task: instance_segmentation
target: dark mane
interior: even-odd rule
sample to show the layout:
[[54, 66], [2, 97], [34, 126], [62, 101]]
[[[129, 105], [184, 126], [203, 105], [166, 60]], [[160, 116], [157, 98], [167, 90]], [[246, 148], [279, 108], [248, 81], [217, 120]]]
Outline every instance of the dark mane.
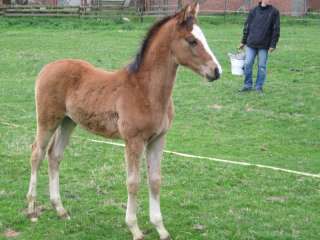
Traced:
[[169, 16], [165, 17], [159, 21], [154, 24], [149, 30], [144, 39], [139, 50], [134, 59], [128, 66], [129, 73], [134, 73], [138, 71], [143, 61], [145, 53], [151, 41], [153, 36], [157, 33], [162, 26], [170, 20], [176, 16], [174, 14], [173, 16]]

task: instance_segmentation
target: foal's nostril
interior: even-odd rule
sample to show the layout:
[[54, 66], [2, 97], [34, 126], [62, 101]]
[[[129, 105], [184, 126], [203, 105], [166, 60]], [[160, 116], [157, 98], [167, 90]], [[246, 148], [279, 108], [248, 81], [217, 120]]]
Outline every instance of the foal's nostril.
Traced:
[[210, 74], [206, 74], [206, 78], [207, 78], [209, 82], [211, 82], [220, 78], [220, 74], [221, 75], [219, 70], [218, 68], [214, 68], [213, 72], [211, 69]]
[[214, 72], [215, 74], [216, 79], [219, 79], [220, 77], [220, 73], [218, 68], [215, 68]]

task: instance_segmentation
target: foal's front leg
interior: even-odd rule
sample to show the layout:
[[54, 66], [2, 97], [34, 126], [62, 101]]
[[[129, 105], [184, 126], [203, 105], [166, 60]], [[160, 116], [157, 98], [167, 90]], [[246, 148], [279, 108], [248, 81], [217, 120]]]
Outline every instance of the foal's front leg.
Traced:
[[155, 226], [160, 236], [160, 240], [167, 240], [171, 238], [164, 226], [161, 212], [160, 207], [160, 196], [161, 174], [161, 161], [163, 150], [165, 140], [164, 136], [160, 136], [160, 137], [156, 139], [147, 146], [147, 150], [146, 154], [148, 167], [149, 187], [149, 202], [150, 220]]
[[143, 234], [139, 228], [137, 221], [136, 211], [137, 207], [137, 196], [139, 181], [139, 171], [140, 163], [144, 150], [144, 142], [139, 139], [131, 139], [126, 142], [126, 150], [125, 148], [126, 153], [127, 173], [127, 181], [128, 197], [126, 215], [126, 222], [133, 236], [133, 240], [143, 240]]

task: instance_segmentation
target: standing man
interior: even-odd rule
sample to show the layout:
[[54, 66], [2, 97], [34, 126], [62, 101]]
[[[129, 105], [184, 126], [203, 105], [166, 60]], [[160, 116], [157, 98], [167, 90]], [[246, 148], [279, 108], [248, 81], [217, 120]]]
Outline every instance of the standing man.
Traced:
[[244, 85], [240, 92], [247, 92], [252, 90], [253, 81], [252, 80], [252, 70], [256, 55], [258, 58], [258, 72], [256, 81], [255, 88], [257, 92], [262, 93], [267, 71], [267, 64], [268, 54], [274, 51], [280, 36], [280, 20], [279, 11], [274, 7], [270, 4], [271, 0], [262, 0], [259, 5], [251, 10], [245, 23], [243, 33], [243, 37], [239, 49], [242, 49], [246, 46], [245, 52], [246, 50], [245, 69], [245, 76]]

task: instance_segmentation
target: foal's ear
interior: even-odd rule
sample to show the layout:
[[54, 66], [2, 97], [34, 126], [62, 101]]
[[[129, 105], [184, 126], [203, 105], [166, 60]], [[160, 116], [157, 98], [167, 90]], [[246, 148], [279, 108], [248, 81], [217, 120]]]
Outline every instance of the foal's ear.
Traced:
[[191, 15], [191, 5], [187, 4], [189, 5], [186, 6], [179, 12], [178, 17], [178, 23], [181, 24], [187, 21], [187, 20]]
[[182, 9], [178, 15], [178, 23], [180, 24], [187, 23], [191, 19], [195, 19], [197, 17], [199, 10], [199, 5], [198, 1], [196, 1], [193, 3], [188, 5]]
[[196, 18], [197, 17], [199, 12], [200, 6], [198, 1], [194, 1], [191, 5], [191, 11], [192, 15]]

